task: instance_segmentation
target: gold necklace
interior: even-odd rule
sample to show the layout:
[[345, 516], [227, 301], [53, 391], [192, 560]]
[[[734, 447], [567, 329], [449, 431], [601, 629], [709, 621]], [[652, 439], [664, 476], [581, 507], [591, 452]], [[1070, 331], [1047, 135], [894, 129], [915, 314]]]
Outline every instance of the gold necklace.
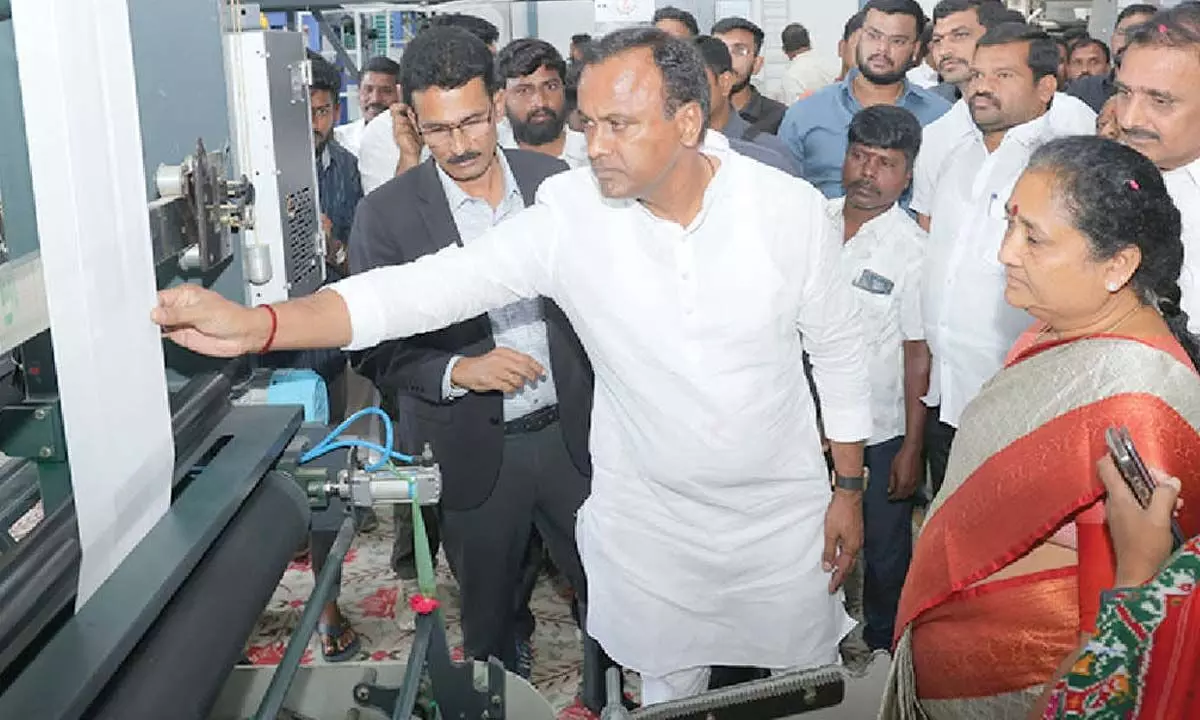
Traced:
[[[1083, 335], [1103, 335], [1111, 333], [1115, 331], [1140, 310], [1142, 310], [1144, 306], [1139, 303], [1110, 326], [1096, 333], [1090, 333]], [[1040, 342], [1042, 338], [1052, 332], [1052, 328], [1048, 325], [1040, 331], [1035, 339], [1035, 343]], [[1060, 334], [1055, 333], [1059, 336], [1054, 339], [1059, 340], [1063, 339]]]

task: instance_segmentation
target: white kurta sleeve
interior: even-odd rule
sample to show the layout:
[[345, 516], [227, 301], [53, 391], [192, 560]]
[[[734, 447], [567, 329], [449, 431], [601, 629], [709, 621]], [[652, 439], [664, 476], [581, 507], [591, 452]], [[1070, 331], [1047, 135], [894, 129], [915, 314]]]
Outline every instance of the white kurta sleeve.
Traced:
[[910, 208], [916, 213], [929, 216], [931, 212], [936, 188], [936, 174], [935, 161], [931, 156], [931, 150], [923, 150], [917, 154], [913, 170], [912, 193]]
[[341, 280], [329, 287], [343, 298], [348, 308], [352, 327], [352, 342], [345, 350], [362, 350], [388, 340], [436, 330], [522, 299], [553, 295], [552, 283], [554, 255], [557, 239], [554, 216], [550, 208], [538, 203], [505, 220], [465, 247], [451, 246], [439, 252], [402, 265], [382, 267]]
[[815, 383], [820, 400], [826, 436], [835, 442], [857, 442], [869, 438], [873, 428], [870, 401], [870, 382], [866, 358], [868, 354], [857, 304], [850, 284], [844, 281], [839, 265], [840, 246], [831, 221], [818, 201], [801, 204], [808, 208], [808, 217], [797, 223], [806, 237], [803, 260], [806, 273], [797, 324], [812, 363]]
[[925, 333], [921, 303], [921, 285], [923, 277], [926, 240], [923, 232], [919, 240], [905, 241], [911, 243], [905, 259], [903, 283], [900, 298], [899, 316], [901, 335], [905, 341], [924, 341]]

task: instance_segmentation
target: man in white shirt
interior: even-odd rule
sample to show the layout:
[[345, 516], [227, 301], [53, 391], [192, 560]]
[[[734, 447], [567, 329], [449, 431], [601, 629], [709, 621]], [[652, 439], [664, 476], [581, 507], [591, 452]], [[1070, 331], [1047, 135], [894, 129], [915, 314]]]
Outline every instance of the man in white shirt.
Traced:
[[897, 202], [911, 180], [912, 164], [920, 147], [922, 131], [919, 121], [908, 111], [891, 105], [876, 105], [858, 112], [849, 128], [849, 146], [842, 175], [846, 196], [828, 201], [828, 211], [844, 242], [841, 261], [842, 279], [853, 288], [860, 308], [860, 323], [867, 340], [874, 430], [865, 450], [868, 481], [864, 497], [864, 531], [863, 639], [871, 650], [891, 648], [899, 599], [911, 559], [914, 494], [923, 476], [922, 451], [926, 411], [921, 399], [928, 390], [930, 361], [921, 314], [920, 285], [927, 235]]
[[[569, 317], [592, 361], [596, 377], [591, 443], [594, 472], [591, 495], [578, 515], [578, 541], [589, 587], [588, 631], [618, 663], [643, 673], [643, 702], [651, 704], [702, 692], [712, 664], [790, 668], [836, 663], [838, 643], [852, 625], [836, 593], [861, 544], [862, 443], [872, 428], [864, 344], [851, 289], [839, 276], [840, 249], [819, 193], [807, 184], [730, 151], [719, 133], [704, 134], [709, 96], [703, 62], [694, 46], [646, 26], [612, 32], [595, 44], [579, 84], [580, 109], [586, 118], [592, 167], [559, 174], [541, 185], [536, 203], [462, 248], [452, 247], [412, 263], [356, 275], [317, 294], [272, 307], [247, 309], [191, 284], [163, 291], [154, 317], [171, 339], [202, 353], [229, 356], [271, 347], [368, 347], [385, 340], [429, 331], [525, 297], [551, 296]], [[837, 474], [831, 491], [801, 356], [806, 349], [811, 357]]]
[[399, 100], [397, 85], [399, 66], [395, 61], [382, 55], [369, 60], [363, 67], [359, 75], [358, 93], [361, 116], [353, 122], [335, 128], [335, 137], [340, 144], [357, 158], [359, 154], [363, 131], [369, 122], [386, 111]]
[[967, 87], [967, 101], [976, 129], [950, 151], [954, 160], [938, 178], [933, 196], [932, 219], [922, 291], [922, 313], [932, 357], [930, 388], [925, 403], [932, 409], [927, 424], [926, 445], [934, 494], [940, 489], [950, 445], [964, 407], [1000, 368], [1012, 344], [1032, 320], [1025, 312], [1014, 309], [1004, 301], [1005, 271], [997, 256], [1006, 228], [1005, 202], [1034, 149], [1060, 134], [1048, 120], [1047, 109], [1055, 91], [1058, 54], [1054, 40], [1037, 27], [1008, 22], [992, 28], [980, 40], [972, 62], [972, 77]]
[[829, 64], [812, 50], [809, 32], [804, 26], [798, 23], [792, 23], [785, 27], [781, 33], [783, 50], [789, 59], [789, 63], [783, 75], [780, 101], [789, 106], [798, 100], [834, 82], [837, 74], [831, 71]]
[[[1004, 8], [993, 0], [943, 0], [934, 9], [934, 30], [929, 53], [938, 59], [938, 68], [945, 82], [943, 93], [950, 87], [951, 97], [963, 96], [970, 78], [970, 65], [979, 39], [990, 29], [1005, 22], [1020, 22], [1020, 14]], [[910, 206], [922, 227], [929, 230], [934, 189], [955, 147], [977, 132], [966, 99], [959, 97], [950, 111], [927, 127], [914, 171], [913, 188]], [[1048, 113], [1048, 121], [1058, 135], [1090, 134], [1094, 132], [1096, 114], [1083, 101], [1061, 92], [1056, 92]]]
[[1181, 308], [1189, 315], [1189, 329], [1194, 333], [1200, 332], [1200, 131], [1200, 28], [1200, 7], [1182, 6], [1156, 14], [1148, 23], [1132, 30], [1118, 70], [1114, 103], [1121, 141], [1143, 153], [1162, 170], [1167, 187], [1182, 216], [1182, 238], [1185, 250], [1184, 265], [1179, 282], [1182, 294]]
[[505, 84], [504, 100], [507, 119], [519, 148], [539, 152], [565, 161], [572, 169], [588, 165], [586, 138], [582, 134], [566, 128], [566, 62], [554, 46], [545, 41], [532, 38], [514, 40], [501, 50], [496, 59], [496, 71]]

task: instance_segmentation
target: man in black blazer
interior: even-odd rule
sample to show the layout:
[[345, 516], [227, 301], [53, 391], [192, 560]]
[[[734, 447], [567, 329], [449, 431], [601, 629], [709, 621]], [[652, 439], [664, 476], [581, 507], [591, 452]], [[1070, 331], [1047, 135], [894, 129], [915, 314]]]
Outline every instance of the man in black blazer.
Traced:
[[[534, 527], [577, 592], [584, 592], [583, 572], [575, 544], [575, 514], [590, 490], [588, 442], [593, 376], [582, 347], [562, 312], [550, 300], [523, 301], [439, 331], [381, 345], [356, 357], [357, 369], [377, 384], [389, 413], [401, 420], [412, 450], [429, 441], [442, 467], [444, 486], [439, 517], [446, 553], [461, 588], [464, 655], [480, 659], [495, 655], [511, 670], [520, 670], [516, 619], [522, 561]], [[424, 30], [406, 49], [400, 76], [411, 125], [428, 147], [433, 158], [380, 186], [359, 205], [349, 246], [352, 272], [415, 261], [453, 244], [469, 244], [490, 227], [531, 204], [542, 180], [567, 168], [561, 161], [534, 152], [498, 150], [495, 122], [503, 114], [503, 101], [496, 91], [492, 55], [478, 39], [455, 27]]]

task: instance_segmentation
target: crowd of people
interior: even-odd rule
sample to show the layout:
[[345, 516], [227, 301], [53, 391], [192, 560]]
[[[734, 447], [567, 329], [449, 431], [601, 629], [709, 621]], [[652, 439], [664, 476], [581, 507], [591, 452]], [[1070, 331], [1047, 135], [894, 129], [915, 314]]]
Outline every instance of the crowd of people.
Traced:
[[[332, 285], [308, 298], [247, 309], [193, 285], [162, 291], [154, 317], [171, 340], [206, 355], [257, 353], [319, 362], [332, 383], [350, 365], [374, 387], [408, 450], [431, 442], [445, 476], [441, 506], [425, 514], [429, 543], [441, 546], [461, 589], [464, 658], [495, 657], [527, 677], [533, 661], [529, 593], [546, 554], [572, 588], [586, 655], [580, 698], [563, 718], [597, 717], [603, 671], [614, 664], [641, 673], [644, 705], [692, 696], [722, 681], [715, 668], [769, 672], [833, 664], [853, 627], [842, 589], [861, 559], [862, 641], [892, 658], [881, 718], [1198, 717], [1200, 558], [1200, 172], [1200, 3], [1122, 10], [1109, 45], [1093, 37], [1055, 38], [997, 0], [942, 0], [928, 19], [915, 0], [872, 0], [844, 26], [837, 69], [813, 55], [807, 29], [789, 24], [780, 37], [790, 62], [776, 98], [753, 85], [763, 65], [764, 32], [747, 18], [721, 18], [705, 36], [687, 11], [662, 7], [651, 25], [573, 38], [568, 58], [545, 41], [524, 37], [499, 48], [496, 27], [470, 15], [439, 15], [407, 44], [401, 63], [372, 59], [359, 76], [360, 121], [335, 129], [340, 72], [316, 57], [311, 106]], [[1160, 481], [1149, 507], [1139, 505], [1106, 458], [1105, 430], [1125, 425]], [[351, 658], [357, 638], [333, 604], [323, 620], [323, 648], [331, 659]], [[410, 546], [398, 545], [392, 561], [403, 578], [415, 574]], [[1192, 541], [1173, 549], [1172, 517]], [[914, 509], [929, 506], [914, 544]]]

